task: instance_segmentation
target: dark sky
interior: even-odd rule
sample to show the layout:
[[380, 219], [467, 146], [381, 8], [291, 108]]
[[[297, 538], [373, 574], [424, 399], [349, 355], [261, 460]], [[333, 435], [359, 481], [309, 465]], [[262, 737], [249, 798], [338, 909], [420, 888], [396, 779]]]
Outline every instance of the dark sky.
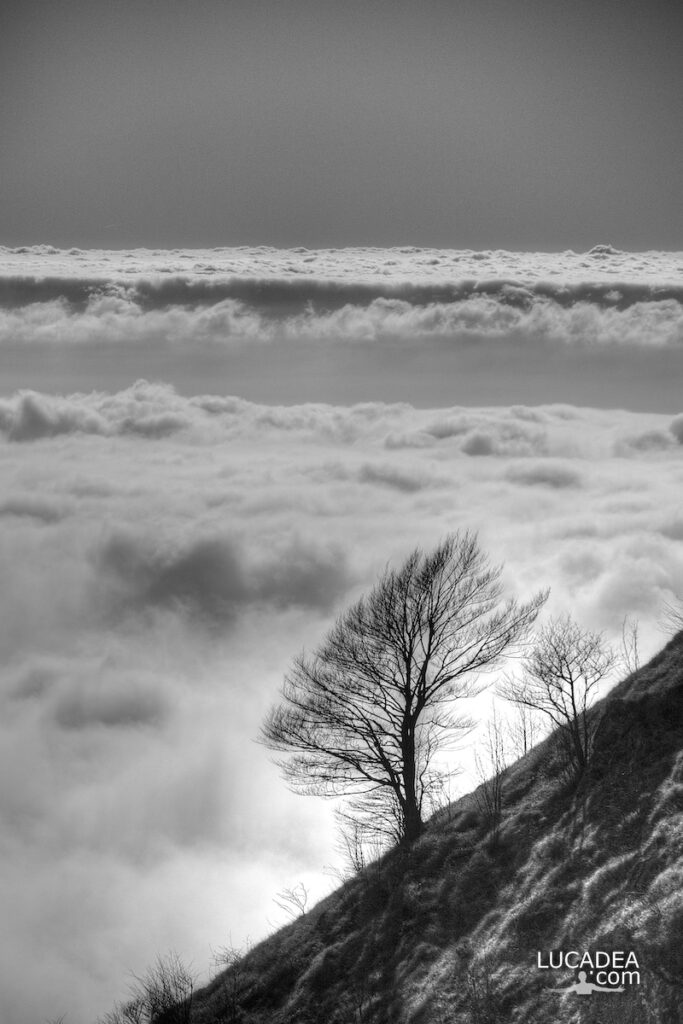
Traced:
[[342, 0], [62, 0], [58, 2], [4, 2], [0, 19], [0, 242], [11, 245], [46, 242], [61, 246], [156, 247], [258, 244], [319, 246], [416, 244], [456, 247], [558, 250], [609, 242], [623, 249], [683, 249], [683, 204], [679, 198], [683, 164], [683, 7], [679, 0]]

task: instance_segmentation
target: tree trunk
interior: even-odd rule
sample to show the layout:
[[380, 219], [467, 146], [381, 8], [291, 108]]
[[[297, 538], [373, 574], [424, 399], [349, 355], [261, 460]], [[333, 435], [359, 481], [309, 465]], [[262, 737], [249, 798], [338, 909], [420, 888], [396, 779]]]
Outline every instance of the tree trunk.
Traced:
[[403, 837], [405, 841], [412, 842], [423, 832], [423, 826], [416, 789], [415, 740], [414, 726], [408, 721], [403, 723], [402, 734], [403, 780], [404, 786], [404, 824]]
[[404, 841], [411, 842], [420, 836], [423, 830], [423, 824], [419, 810], [414, 795], [411, 801], [406, 801], [405, 819], [404, 826]]

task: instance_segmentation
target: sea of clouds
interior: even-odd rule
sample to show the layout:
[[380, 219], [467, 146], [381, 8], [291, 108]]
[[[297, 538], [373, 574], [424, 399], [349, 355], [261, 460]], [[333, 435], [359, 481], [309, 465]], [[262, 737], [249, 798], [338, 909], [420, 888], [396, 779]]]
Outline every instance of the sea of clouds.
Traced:
[[588, 254], [483, 253], [417, 249], [277, 250], [265, 248], [197, 251], [65, 252], [44, 246], [10, 249], [0, 246], [0, 344], [7, 346], [69, 342], [77, 346], [113, 343], [138, 347], [145, 342], [190, 343], [194, 351], [205, 344], [233, 344], [257, 338], [263, 341], [334, 338], [340, 341], [370, 341], [386, 336], [436, 335], [463, 338], [538, 336], [555, 343], [591, 346], [596, 344], [657, 347], [681, 344], [683, 254], [620, 253], [608, 246], [598, 246]]
[[532, 254], [453, 252], [412, 249], [305, 250], [231, 249], [185, 252], [66, 252], [44, 247], [0, 249], [0, 390], [5, 393], [28, 388], [51, 392], [123, 390], [138, 378], [171, 382], [182, 394], [227, 393], [267, 404], [304, 402], [405, 401], [418, 406], [554, 402], [677, 412], [679, 400], [678, 381], [683, 365], [683, 254], [625, 254], [600, 245], [589, 253]]
[[[173, 947], [202, 975], [215, 948], [259, 937], [283, 920], [272, 897], [303, 879], [317, 897], [331, 884], [322, 868], [336, 860], [331, 808], [290, 794], [255, 737], [292, 657], [315, 644], [346, 604], [367, 589], [388, 562], [397, 563], [417, 544], [428, 548], [451, 530], [474, 528], [494, 561], [504, 563], [504, 589], [522, 598], [550, 585], [549, 613], [565, 611], [618, 642], [625, 615], [639, 621], [643, 658], [665, 641], [657, 625], [662, 606], [683, 595], [683, 405], [671, 405], [683, 353], [680, 256], [597, 251], [592, 255], [461, 254], [461, 262], [428, 250], [358, 250], [345, 254], [244, 250], [207, 254], [67, 254], [44, 248], [0, 252], [4, 304], [0, 310], [0, 645], [0, 904], [5, 927], [0, 960], [0, 1017], [23, 1024], [66, 1013], [68, 1024], [88, 1024], [126, 994], [127, 978]], [[586, 380], [615, 381], [605, 403], [583, 401]], [[575, 401], [547, 401], [559, 365]], [[393, 394], [409, 370], [421, 401], [394, 400]], [[527, 402], [505, 398], [522, 360]], [[438, 402], [450, 373], [453, 392], [474, 398]], [[231, 385], [237, 380], [268, 398], [250, 399]], [[323, 400], [339, 379], [343, 400]], [[319, 398], [301, 401], [301, 381]], [[488, 714], [488, 696], [475, 709]]]

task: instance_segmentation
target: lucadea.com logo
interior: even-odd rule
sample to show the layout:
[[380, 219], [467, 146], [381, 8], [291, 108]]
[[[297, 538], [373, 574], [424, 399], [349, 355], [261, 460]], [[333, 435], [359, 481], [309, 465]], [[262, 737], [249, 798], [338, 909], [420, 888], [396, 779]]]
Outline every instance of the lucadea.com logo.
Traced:
[[562, 951], [555, 950], [546, 952], [537, 951], [537, 967], [542, 970], [552, 971], [571, 970], [575, 972], [574, 984], [556, 989], [557, 992], [566, 993], [572, 992], [578, 995], [591, 995], [595, 993], [622, 993], [630, 986], [640, 984], [640, 966], [635, 952], [616, 950], [609, 951], [601, 950], [580, 952], [576, 950]]

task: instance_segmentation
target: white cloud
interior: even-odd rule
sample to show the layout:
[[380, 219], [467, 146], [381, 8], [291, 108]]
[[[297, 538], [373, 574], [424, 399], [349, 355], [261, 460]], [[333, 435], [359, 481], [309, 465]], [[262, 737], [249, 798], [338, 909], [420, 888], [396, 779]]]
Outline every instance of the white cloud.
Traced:
[[[631, 348], [635, 350], [679, 349], [683, 343], [683, 290], [677, 298], [660, 299], [656, 289], [639, 302], [620, 308], [602, 304], [599, 295], [577, 293], [568, 304], [560, 294], [531, 294], [523, 306], [510, 301], [510, 288], [497, 285], [493, 294], [467, 294], [436, 303], [427, 296], [377, 297], [364, 303], [362, 295], [334, 310], [314, 306], [316, 291], [311, 285], [300, 297], [301, 312], [272, 315], [270, 311], [234, 298], [223, 298], [210, 305], [191, 303], [193, 295], [179, 296], [190, 301], [147, 309], [139, 294], [131, 290], [95, 293], [88, 298], [83, 309], [61, 299], [35, 302], [12, 309], [0, 309], [0, 347], [19, 351], [39, 347], [98, 348], [113, 346], [123, 351], [144, 346], [148, 352], [171, 352], [189, 338], [194, 352], [220, 347], [289, 342], [309, 338], [321, 341], [356, 343], [400, 338], [416, 345], [423, 338], [442, 338], [459, 347], [485, 341], [528, 346], [542, 352], [544, 347], [570, 346], [582, 350]], [[256, 303], [271, 286], [267, 282], [253, 295]]]
[[485, 281], [517, 282], [517, 287], [578, 288], [592, 282], [614, 290], [632, 290], [645, 285], [663, 290], [679, 283], [683, 266], [683, 253], [602, 251], [546, 253], [428, 249], [409, 246], [388, 249], [352, 247], [341, 250], [278, 249], [264, 246], [197, 250], [59, 250], [51, 246], [26, 246], [15, 248], [0, 246], [0, 258], [10, 281], [18, 285], [37, 278], [46, 289], [53, 280], [80, 281], [91, 286], [108, 279], [131, 282], [143, 279], [160, 289], [167, 280], [202, 284], [207, 290], [216, 289], [226, 280], [273, 281], [294, 286], [300, 279], [340, 286], [348, 282], [368, 289], [380, 283], [398, 283], [407, 286], [443, 286], [459, 280], [478, 285]]

